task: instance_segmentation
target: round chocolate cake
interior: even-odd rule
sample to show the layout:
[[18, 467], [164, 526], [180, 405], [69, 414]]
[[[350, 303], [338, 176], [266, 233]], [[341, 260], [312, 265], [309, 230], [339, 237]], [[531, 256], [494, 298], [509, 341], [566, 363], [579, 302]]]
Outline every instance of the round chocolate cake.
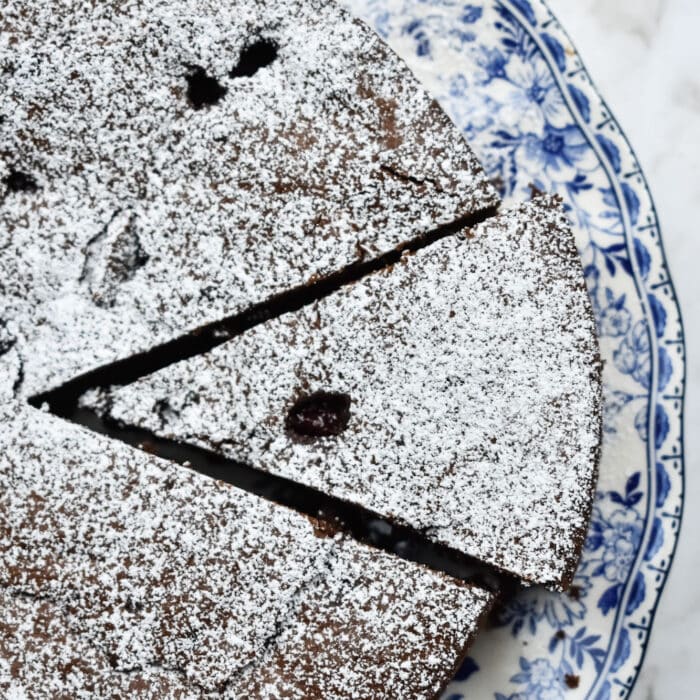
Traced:
[[506, 213], [467, 143], [404, 65], [370, 29], [330, 2], [299, 0], [40, 2], [6, 0], [0, 17], [0, 694], [10, 698], [91, 697], [356, 699], [439, 698], [493, 606], [513, 586], [539, 584], [566, 590], [578, 563], [595, 485], [601, 426], [601, 370], [593, 317], [570, 227], [558, 199], [542, 195]]

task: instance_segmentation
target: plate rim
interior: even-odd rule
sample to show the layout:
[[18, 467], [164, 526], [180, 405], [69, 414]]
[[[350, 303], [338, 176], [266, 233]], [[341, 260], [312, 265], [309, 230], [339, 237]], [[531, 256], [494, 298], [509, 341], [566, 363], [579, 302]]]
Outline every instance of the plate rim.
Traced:
[[[579, 62], [578, 72], [585, 76], [588, 86], [608, 115], [610, 123], [615, 125], [618, 139], [627, 149], [637, 167], [641, 185], [647, 198], [658, 236], [658, 256], [668, 279], [665, 283], [670, 293], [669, 303], [679, 318], [671, 324], [677, 327], [681, 351], [678, 357], [681, 365], [680, 374], [681, 395], [675, 398], [679, 404], [672, 414], [679, 424], [679, 436], [680, 452], [677, 458], [680, 464], [679, 472], [680, 486], [678, 523], [668, 557], [668, 563], [648, 612], [649, 622], [635, 667], [634, 677], [625, 688], [629, 697], [637, 682], [645, 659], [654, 622], [673, 565], [682, 528], [685, 505], [685, 394], [687, 375], [687, 366], [684, 321], [664, 245], [662, 225], [650, 186], [635, 149], [607, 101], [598, 87], [572, 38], [546, 0], [524, 0], [529, 4], [536, 3], [549, 17], [546, 26], [538, 22], [538, 29], [549, 29], [552, 25], [566, 40], [567, 46], [574, 50], [571, 57]], [[597, 150], [586, 132], [589, 128], [574, 101], [569, 99], [562, 85], [562, 93], [567, 100], [567, 106], [576, 118], [576, 123], [599, 156], [601, 162], [605, 161], [607, 173], [611, 181], [617, 178], [606, 154]], [[509, 9], [538, 44], [542, 43], [527, 26], [527, 20], [517, 6], [520, 0], [496, 0], [496, 4], [500, 4]], [[648, 401], [648, 423], [652, 425], [649, 409], [654, 405], [658, 394], [657, 375], [653, 368]], [[550, 49], [546, 44], [539, 47], [553, 74], [565, 78], [558, 66], [553, 62]], [[648, 292], [644, 280], [641, 276], [634, 255], [630, 254], [635, 285], [641, 290]], [[631, 254], [634, 235], [627, 221], [624, 227], [625, 240]], [[647, 324], [653, 328], [653, 320], [645, 300], [640, 299]], [[643, 560], [638, 557], [628, 576], [626, 587], [640, 568]], [[586, 697], [591, 697], [607, 674], [600, 674], [596, 683], [588, 692]], [[647, 442], [647, 470], [651, 470], [650, 459], [650, 447], [653, 443], [650, 432]], [[658, 346], [653, 344], [654, 369], [658, 369]], [[645, 531], [650, 527], [651, 513], [647, 512], [645, 523]], [[609, 643], [609, 650], [615, 644], [616, 637], [614, 628]], [[623, 197], [620, 201], [621, 210], [628, 207]]]
[[[643, 518], [641, 538], [615, 608], [615, 616], [604, 638], [607, 645], [603, 664], [584, 697], [607, 700], [616, 688], [615, 696], [627, 696], [635, 686], [645, 658], [652, 627], [675, 557], [683, 519], [685, 500], [685, 398], [687, 367], [684, 326], [679, 301], [668, 266], [660, 220], [650, 187], [633, 146], [593, 79], [571, 37], [545, 0], [492, 0], [466, 5], [455, 0], [411, 0], [403, 6], [407, 21], [422, 14], [410, 15], [412, 7], [443, 8], [469, 8], [478, 18], [484, 5], [507, 12], [536, 45], [554, 80], [575, 125], [596, 157], [614, 194], [621, 219], [623, 238], [629, 269], [625, 274], [637, 297], [638, 319], [645, 321], [649, 344], [649, 384], [643, 394], [647, 404], [643, 414], [646, 436], [640, 446], [639, 463], [635, 469], [645, 477], [644, 501], [638, 515]], [[673, 389], [659, 390], [660, 362], [662, 358], [662, 343], [678, 349], [672, 360]], [[671, 491], [662, 492], [657, 483], [660, 457], [674, 460], [670, 474]], [[662, 521], [663, 544], [653, 550], [647, 547], [662, 516], [673, 519], [668, 525]], [[651, 306], [650, 295], [661, 286], [665, 296], [654, 299], [667, 313], [664, 324], [656, 324], [657, 308]], [[596, 118], [589, 119], [571, 91], [571, 87], [579, 87]], [[602, 145], [600, 137], [607, 137], [624, 161], [624, 171]], [[645, 572], [650, 583], [639, 597], [633, 585]], [[396, 18], [402, 3], [376, 2]], [[638, 257], [637, 241], [650, 257], [643, 269]], [[633, 184], [633, 195], [639, 195], [638, 210], [625, 197]], [[655, 418], [668, 416], [668, 429], [659, 428]], [[620, 658], [621, 641], [628, 645], [627, 653]], [[664, 503], [659, 504], [657, 491], [662, 493]], [[375, 0], [365, 0], [371, 7]]]

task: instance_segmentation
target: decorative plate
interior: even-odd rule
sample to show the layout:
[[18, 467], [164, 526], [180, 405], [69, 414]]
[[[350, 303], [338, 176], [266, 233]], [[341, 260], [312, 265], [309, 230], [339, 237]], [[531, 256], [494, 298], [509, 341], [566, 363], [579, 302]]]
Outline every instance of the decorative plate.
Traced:
[[674, 554], [683, 508], [683, 440], [684, 344], [680, 314], [664, 256], [658, 222], [648, 187], [629, 143], [593, 84], [567, 35], [542, 0], [344, 0], [350, 10], [370, 23], [407, 62], [462, 130], [509, 203], [530, 198], [530, 185], [562, 195], [574, 226], [597, 319], [605, 368], [604, 446], [592, 521], [575, 585], [567, 596], [534, 588], [523, 593], [500, 614], [497, 627], [482, 634], [445, 696], [449, 700], [492, 698], [499, 700], [609, 699], [628, 696], [642, 663], [654, 615]]

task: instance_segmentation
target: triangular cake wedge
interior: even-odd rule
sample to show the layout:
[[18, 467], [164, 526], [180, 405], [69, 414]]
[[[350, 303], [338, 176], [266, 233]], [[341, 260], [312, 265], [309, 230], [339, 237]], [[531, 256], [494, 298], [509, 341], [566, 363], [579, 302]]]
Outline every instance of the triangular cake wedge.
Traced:
[[565, 589], [577, 565], [591, 507], [601, 435], [601, 371], [594, 320], [571, 230], [558, 198], [541, 197], [458, 235], [442, 240], [307, 307], [262, 324], [206, 354], [167, 368], [135, 383], [85, 398], [115, 420], [147, 429], [160, 436], [200, 445], [260, 469], [313, 487], [422, 532], [425, 536], [528, 581]]
[[232, 2], [197, 0], [86, 3], [81, 0], [36, 2], [5, 0], [0, 58], [0, 353], [0, 375], [9, 377], [0, 393], [28, 396], [54, 387], [85, 372], [169, 340], [383, 254], [454, 222], [481, 216], [497, 204], [497, 196], [460, 133], [393, 52], [369, 28], [332, 3], [319, 0], [236, 0]]
[[28, 407], [11, 403], [0, 407], [0, 665], [13, 671], [0, 675], [2, 697], [110, 697], [117, 693], [138, 697], [323, 698], [330, 700], [412, 698], [433, 700], [451, 679], [494, 596], [469, 584], [323, 530], [319, 523], [287, 509]]

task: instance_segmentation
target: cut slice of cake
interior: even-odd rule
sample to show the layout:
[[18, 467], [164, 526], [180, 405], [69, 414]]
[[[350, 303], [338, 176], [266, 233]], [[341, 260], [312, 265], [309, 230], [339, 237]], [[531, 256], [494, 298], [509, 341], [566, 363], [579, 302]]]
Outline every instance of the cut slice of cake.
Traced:
[[571, 230], [558, 198], [542, 197], [403, 258], [399, 264], [371, 275], [299, 310], [262, 324], [208, 353], [169, 367], [128, 386], [91, 394], [83, 400], [115, 420], [147, 429], [160, 436], [200, 445], [265, 471], [297, 481], [411, 527], [434, 540], [525, 580], [564, 589], [570, 583], [579, 557], [591, 507], [601, 435], [601, 371], [594, 320]]
[[331, 2], [305, 0], [214, 2], [207, 0], [107, 2], [5, 0], [2, 13], [3, 39], [0, 45], [0, 323], [12, 343], [0, 342], [0, 371], [11, 378], [0, 385], [0, 397], [45, 391], [92, 369], [168, 341], [212, 321], [236, 315], [281, 293], [321, 280], [460, 221], [482, 216], [497, 204], [498, 197], [460, 133], [393, 52], [371, 30]]
[[0, 670], [9, 669], [9, 678], [0, 672], [0, 691], [14, 690], [16, 697], [102, 697], [133, 688], [159, 697], [310, 698], [436, 698], [450, 679], [493, 600], [492, 593], [329, 532], [312, 519], [22, 405], [7, 402], [0, 409]]

